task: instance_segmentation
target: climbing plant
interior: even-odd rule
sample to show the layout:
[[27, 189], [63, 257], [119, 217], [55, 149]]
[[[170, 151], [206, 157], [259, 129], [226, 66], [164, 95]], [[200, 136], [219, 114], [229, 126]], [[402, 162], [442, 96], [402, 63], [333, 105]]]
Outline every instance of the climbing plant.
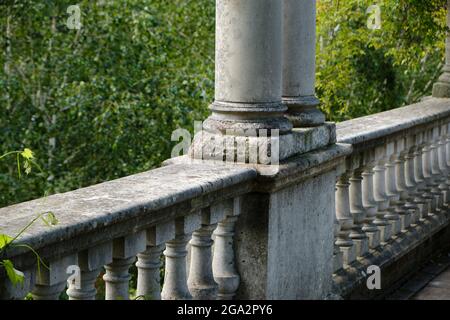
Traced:
[[[37, 214], [36, 217], [29, 222], [15, 235], [11, 236], [0, 232], [0, 269], [3, 268], [8, 278], [14, 286], [24, 283], [24, 274], [15, 268], [13, 263], [11, 260], [4, 258], [8, 249], [16, 247], [23, 247], [33, 252], [37, 261], [37, 266], [38, 276], [40, 275], [41, 265], [47, 268], [48, 267], [42, 260], [38, 253], [30, 246], [25, 243], [18, 241], [20, 236], [39, 220], [43, 221], [48, 226], [56, 225], [58, 221], [55, 215], [51, 212]], [[15, 156], [16, 160], [16, 167], [19, 180], [21, 177], [22, 166], [26, 175], [30, 174], [33, 167], [34, 166], [41, 170], [39, 165], [35, 162], [33, 152], [28, 148], [26, 148], [22, 151], [12, 151], [0, 156], [0, 160], [9, 156]]]

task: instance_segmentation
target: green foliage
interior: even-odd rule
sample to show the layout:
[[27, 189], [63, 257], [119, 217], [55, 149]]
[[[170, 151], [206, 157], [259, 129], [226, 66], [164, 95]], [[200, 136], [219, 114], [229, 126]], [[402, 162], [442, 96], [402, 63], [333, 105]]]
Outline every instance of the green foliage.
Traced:
[[[9, 247], [23, 247], [33, 252], [37, 261], [38, 276], [40, 276], [40, 266], [48, 267], [42, 260], [38, 253], [33, 248], [26, 244], [22, 243], [17, 243], [17, 239], [37, 221], [40, 219], [48, 226], [52, 226], [57, 225], [58, 221], [54, 213], [50, 212], [45, 213], [41, 213], [34, 218], [13, 237], [5, 234], [0, 234], [0, 265], [5, 271], [8, 278], [13, 285], [23, 284], [24, 280], [24, 273], [14, 268], [14, 265], [12, 261], [8, 259], [2, 259]], [[33, 161], [34, 157], [33, 152], [28, 148], [26, 148], [22, 151], [12, 151], [0, 156], [0, 160], [11, 155], [16, 155], [16, 157], [19, 179], [20, 177], [20, 157], [23, 157], [25, 171], [27, 175], [31, 172], [32, 164], [39, 166]]]
[[58, 221], [53, 213], [41, 213], [34, 218], [13, 237], [5, 234], [0, 234], [0, 266], [4, 268], [8, 277], [11, 282], [15, 285], [23, 283], [24, 277], [23, 273], [20, 271], [15, 269], [13, 264], [11, 260], [5, 259], [1, 259], [5, 254], [9, 247], [23, 247], [31, 251], [36, 257], [37, 264], [38, 278], [40, 275], [41, 265], [48, 269], [48, 267], [43, 261], [37, 252], [31, 247], [25, 243], [21, 243], [17, 241], [20, 236], [33, 225], [36, 221], [41, 220], [48, 226], [52, 226], [56, 225]]
[[[0, 56], [0, 144], [2, 149], [19, 149], [22, 145], [30, 145], [40, 159], [46, 159], [41, 168], [49, 175], [47, 180], [35, 178], [19, 181], [11, 177], [12, 169], [0, 163], [0, 202], [0, 206], [19, 202], [40, 196], [44, 190], [50, 193], [61, 192], [150, 169], [169, 157], [173, 145], [170, 139], [171, 132], [178, 127], [191, 128], [194, 120], [201, 120], [207, 116], [207, 105], [212, 100], [214, 72], [214, 3], [210, 1], [186, 0], [137, 0], [79, 1], [82, 26], [80, 30], [71, 30], [65, 25], [69, 16], [65, 11], [74, 1], [20, 0], [0, 4], [0, 47], [3, 52]], [[5, 37], [8, 24], [9, 37]]]
[[24, 280], [24, 274], [20, 271], [16, 269], [15, 269], [13, 264], [10, 260], [6, 259], [1, 261], [0, 260], [0, 264], [6, 271], [8, 279], [11, 281], [13, 285], [23, 284]]
[[[383, 111], [419, 101], [422, 97], [431, 93], [433, 83], [440, 74], [444, 57], [446, 1], [441, 0], [322, 0], [318, 2], [317, 90], [322, 102], [322, 107], [329, 119], [338, 121]], [[381, 12], [381, 28], [377, 30], [368, 29], [367, 24], [370, 15], [366, 10], [372, 5], [379, 5]]]

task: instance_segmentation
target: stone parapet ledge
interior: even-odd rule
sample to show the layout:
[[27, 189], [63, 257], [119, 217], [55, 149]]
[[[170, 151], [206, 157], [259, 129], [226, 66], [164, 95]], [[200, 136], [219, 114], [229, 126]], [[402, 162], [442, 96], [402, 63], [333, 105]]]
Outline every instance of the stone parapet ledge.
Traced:
[[[335, 270], [333, 277], [333, 296], [348, 299], [382, 298], [421, 263], [448, 241], [450, 234], [448, 226], [450, 221], [449, 206], [445, 199], [448, 191], [445, 177], [448, 173], [446, 146], [448, 127], [450, 120], [450, 99], [427, 98], [422, 102], [401, 108], [347, 121], [337, 124], [337, 142], [351, 144], [354, 152], [346, 158], [346, 173], [341, 176], [338, 185], [346, 190], [338, 200], [341, 216], [339, 216], [341, 227], [338, 240], [342, 252], [347, 254], [343, 266], [335, 252], [335, 259], [340, 265]], [[366, 283], [369, 276], [368, 271], [370, 266], [377, 266], [381, 272], [381, 290], [370, 290]], [[442, 183], [438, 189], [439, 183], [434, 181], [439, 178]], [[348, 219], [353, 224], [346, 224]], [[379, 229], [371, 228], [375, 225]]]
[[[38, 222], [25, 231], [18, 240], [19, 243], [25, 243], [37, 251], [44, 260], [58, 258], [68, 254], [90, 248], [102, 243], [135, 233], [161, 223], [172, 221], [181, 216], [187, 216], [215, 203], [248, 193], [257, 174], [255, 169], [232, 166], [217, 166], [205, 164], [176, 164], [65, 193], [55, 195], [6, 207], [0, 209], [0, 229], [2, 233], [13, 236], [39, 214], [51, 212], [58, 218], [57, 226], [50, 227]], [[18, 269], [26, 269], [37, 263], [34, 254], [25, 248], [14, 247], [7, 250], [7, 258], [12, 259]]]
[[337, 141], [341, 143], [347, 143], [352, 145], [356, 149], [368, 149], [374, 146], [384, 144], [387, 137], [397, 135], [406, 134], [412, 134], [416, 131], [421, 131], [428, 126], [435, 126], [437, 122], [442, 121], [442, 123], [448, 122], [450, 115], [450, 99], [433, 98], [429, 97], [421, 102], [400, 108], [338, 123], [336, 128], [337, 132]]
[[[345, 157], [349, 156], [352, 152], [352, 147], [348, 144], [339, 143], [337, 144], [325, 144], [319, 148], [282, 161], [277, 165], [270, 165], [243, 163], [229, 163], [212, 160], [207, 160], [193, 159], [188, 156], [182, 156], [166, 160], [162, 165], [203, 164], [209, 165], [214, 164], [218, 167], [225, 166], [234, 166], [256, 170], [258, 178], [253, 181], [252, 191], [263, 192], [271, 192], [302, 181], [324, 172], [335, 169], [340, 165], [343, 166], [345, 162]], [[318, 132], [325, 127], [316, 127], [303, 129], [308, 132]]]

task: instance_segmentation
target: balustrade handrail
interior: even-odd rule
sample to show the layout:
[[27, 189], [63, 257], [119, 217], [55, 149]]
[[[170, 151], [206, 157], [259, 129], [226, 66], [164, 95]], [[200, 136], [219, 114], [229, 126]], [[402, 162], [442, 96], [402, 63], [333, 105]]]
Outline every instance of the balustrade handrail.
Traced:
[[436, 123], [436, 121], [443, 120], [450, 117], [450, 109], [448, 105], [448, 99], [444, 99], [429, 97], [418, 103], [370, 115], [341, 122], [336, 125], [338, 142], [351, 144], [355, 147], [361, 147], [365, 144], [369, 147], [369, 142], [382, 138], [423, 125]]
[[450, 168], [450, 108], [448, 99], [427, 97], [422, 102], [396, 109], [350, 120], [336, 125], [337, 142], [353, 145], [353, 152], [347, 158], [344, 172], [338, 177], [336, 185], [336, 205], [334, 267], [334, 277], [335, 293], [341, 296], [349, 297], [352, 292], [365, 287], [365, 273], [371, 265], [387, 271], [390, 265], [402, 259], [406, 259], [398, 269], [404, 268], [404, 273], [411, 272], [417, 262], [407, 260], [408, 255], [421, 246], [426, 246], [434, 236], [449, 225], [450, 182], [448, 175]]
[[[133, 232], [144, 230], [156, 224], [166, 222], [221, 201], [239, 196], [248, 192], [251, 182], [256, 176], [256, 171], [251, 168], [245, 168], [221, 164], [175, 164], [68, 192], [0, 208], [0, 233], [13, 236], [39, 214], [52, 212], [58, 220], [57, 225], [49, 227], [42, 223], [35, 223], [19, 237], [18, 242], [25, 243], [41, 254], [44, 259], [67, 254], [72, 250], [78, 251], [106, 241], [115, 239]], [[12, 247], [7, 252], [6, 258], [15, 258], [21, 267], [26, 267], [35, 260], [27, 248], [20, 247]], [[20, 260], [22, 254], [26, 255], [27, 261]]]

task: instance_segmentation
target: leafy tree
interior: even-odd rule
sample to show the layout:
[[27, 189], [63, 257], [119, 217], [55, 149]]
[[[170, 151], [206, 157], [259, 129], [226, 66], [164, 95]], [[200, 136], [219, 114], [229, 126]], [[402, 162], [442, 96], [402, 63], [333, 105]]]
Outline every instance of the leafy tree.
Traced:
[[46, 160], [41, 166], [49, 175], [48, 181], [35, 179], [18, 182], [11, 178], [12, 169], [0, 163], [0, 206], [37, 197], [45, 190], [51, 193], [77, 188], [152, 168], [170, 156], [172, 145], [170, 138], [171, 132], [178, 127], [190, 128], [194, 120], [203, 119], [207, 114], [207, 106], [212, 98], [214, 61], [214, 5], [204, 1], [192, 0], [137, 0], [79, 1], [82, 27], [78, 30], [69, 29], [66, 23], [70, 15], [65, 11], [74, 1], [62, 0], [55, 1], [19, 0], [0, 4], [0, 47], [4, 51], [0, 56], [0, 108], [0, 144], [4, 150], [19, 149], [24, 145], [30, 145], [39, 157]]
[[[444, 59], [446, 0], [318, 0], [317, 87], [322, 103], [322, 107], [329, 119], [338, 121], [383, 111], [419, 101], [423, 96], [431, 94], [432, 85], [440, 74]], [[379, 29], [368, 29], [368, 22], [371, 16], [367, 9], [376, 4], [380, 10], [381, 25]]]

